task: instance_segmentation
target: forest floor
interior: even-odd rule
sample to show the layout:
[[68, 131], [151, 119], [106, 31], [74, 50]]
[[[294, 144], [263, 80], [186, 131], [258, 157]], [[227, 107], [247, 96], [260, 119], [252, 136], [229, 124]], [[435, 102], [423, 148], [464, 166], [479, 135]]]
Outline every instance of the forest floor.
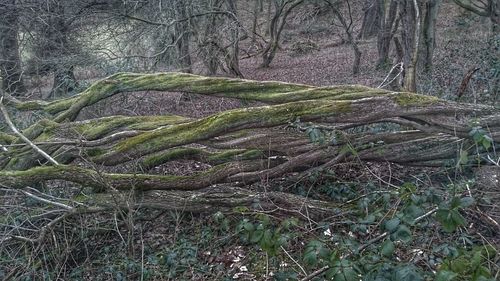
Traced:
[[[251, 212], [244, 209], [236, 209], [229, 213], [197, 214], [151, 210], [141, 210], [134, 214], [132, 223], [125, 218], [109, 215], [99, 215], [81, 222], [67, 222], [66, 228], [77, 228], [83, 225], [80, 236], [65, 235], [62, 240], [52, 241], [10, 264], [0, 264], [0, 278], [12, 270], [25, 270], [28, 274], [24, 280], [147, 280], [296, 280], [324, 264], [338, 252], [353, 250], [384, 231], [380, 224], [386, 216], [407, 216], [419, 199], [422, 203], [417, 207], [427, 210], [435, 196], [453, 199], [456, 194], [470, 196], [470, 187], [475, 185], [470, 174], [457, 175], [454, 171], [423, 168], [404, 168], [394, 164], [350, 163], [335, 167], [329, 174], [308, 178], [301, 182], [280, 181], [253, 186], [256, 190], [272, 188], [318, 199], [326, 199], [338, 202], [341, 207], [338, 216], [319, 221], [307, 218], [305, 223], [295, 221], [288, 216]], [[486, 269], [498, 277], [498, 258], [483, 258], [482, 251], [490, 244], [498, 250], [499, 240], [494, 225], [484, 222], [481, 211], [474, 209], [461, 212], [468, 223], [464, 229], [451, 233], [443, 233], [435, 222], [412, 231], [409, 239], [401, 228], [401, 241], [391, 247], [387, 242], [372, 245], [357, 257], [339, 265], [332, 261], [333, 268], [345, 273], [348, 268], [358, 272], [368, 270], [355, 268], [364, 264], [377, 265], [372, 280], [429, 280], [440, 267], [436, 265], [448, 262], [447, 269], [464, 266], [463, 276], [482, 276], [479, 272]], [[361, 73], [355, 76], [351, 74], [352, 51], [349, 45], [334, 46], [342, 33], [331, 35], [332, 26], [325, 20], [311, 23], [307, 31], [293, 21], [283, 36], [284, 42], [270, 68], [259, 68], [260, 56], [255, 56], [241, 60], [241, 69], [246, 79], [263, 80], [274, 80], [323, 86], [339, 84], [360, 84], [375, 87], [385, 78], [388, 69], [376, 69], [376, 38], [360, 42], [362, 52]], [[452, 99], [465, 73], [471, 68], [480, 65], [488, 30], [478, 17], [470, 15], [464, 17], [454, 4], [446, 2], [441, 9], [439, 20], [434, 74], [421, 74], [421, 93]], [[118, 95], [84, 110], [81, 119], [110, 115], [174, 114], [192, 117], [201, 117], [225, 110], [249, 105], [236, 100], [190, 95], [179, 93], [140, 92], [129, 95]], [[490, 99], [484, 79], [488, 70], [483, 67], [470, 89], [469, 101]], [[471, 192], [498, 215], [496, 205], [490, 202], [500, 189], [490, 190], [479, 189]], [[297, 40], [314, 42], [320, 49], [300, 54], [293, 50]], [[393, 194], [394, 186], [408, 188], [415, 197], [399, 197]], [[256, 238], [258, 227], [275, 238], [267, 244]], [[180, 163], [176, 169], [196, 169], [196, 163]], [[471, 266], [463, 263], [479, 255], [477, 265]], [[334, 280], [359, 280], [358, 276], [343, 279], [333, 272]], [[35, 264], [32, 259], [41, 256], [43, 260]], [[33, 264], [33, 268], [22, 268], [23, 264]], [[50, 89], [50, 83], [46, 83], [42, 89]], [[367, 210], [377, 210], [374, 216]]]

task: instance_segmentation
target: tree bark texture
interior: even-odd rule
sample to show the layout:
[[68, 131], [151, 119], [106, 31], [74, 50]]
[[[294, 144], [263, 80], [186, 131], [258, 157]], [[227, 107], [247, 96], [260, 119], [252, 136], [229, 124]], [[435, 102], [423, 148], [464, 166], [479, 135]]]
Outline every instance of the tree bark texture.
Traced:
[[454, 0], [455, 3], [461, 7], [478, 15], [481, 16], [490, 18], [491, 22], [491, 31], [492, 37], [498, 36], [500, 32], [500, 3], [496, 0], [479, 1], [477, 0]]
[[417, 0], [399, 0], [400, 2], [399, 8], [402, 27], [401, 30], [401, 34], [404, 50], [403, 62], [405, 71], [403, 88], [407, 91], [416, 92], [417, 88], [417, 74], [419, 47], [421, 18], [420, 13], [420, 9]]
[[398, 27], [399, 23], [397, 19], [398, 13], [398, 0], [389, 0], [389, 5], [386, 9], [386, 0], [377, 0], [377, 5], [382, 6], [382, 24], [377, 36], [378, 63], [377, 61], [378, 67], [383, 67], [389, 64], [389, 59], [390, 45]]
[[272, 62], [273, 61], [279, 46], [279, 42], [281, 35], [286, 23], [288, 17], [292, 10], [304, 2], [304, 0], [272, 0], [274, 4], [274, 14], [270, 20], [268, 27], [268, 30], [270, 38], [268, 43], [266, 45], [262, 54], [262, 62], [261, 67], [265, 68], [269, 67]]
[[382, 22], [384, 19], [384, 15], [383, 11], [385, 7], [383, 4], [384, 1], [374, 0], [366, 0], [364, 4], [363, 12], [364, 11], [362, 24], [360, 32], [358, 36], [359, 39], [367, 39], [376, 36], [380, 31], [382, 27]]
[[[183, 73], [158, 73], [152, 74], [118, 73], [95, 83], [85, 91], [73, 97], [49, 102], [41, 101], [21, 102], [4, 93], [5, 104], [13, 110], [45, 112], [48, 119], [44, 119], [23, 130], [23, 135], [56, 160], [60, 165], [49, 165], [45, 159], [8, 131], [0, 131], [0, 143], [4, 149], [0, 154], [0, 181], [3, 187], [21, 188], [45, 181], [61, 180], [101, 190], [131, 190], [194, 191], [221, 185], [232, 186], [244, 186], [285, 176], [291, 173], [307, 173], [346, 161], [378, 161], [420, 166], [447, 166], [487, 164], [487, 154], [500, 149], [500, 111], [492, 106], [462, 104], [413, 93], [388, 91], [356, 85], [321, 87], [279, 82], [264, 82], [217, 77], [205, 77]], [[171, 115], [159, 116], [113, 116], [81, 121], [76, 121], [81, 110], [114, 95], [146, 90], [181, 92], [254, 101], [268, 104], [225, 111], [204, 118], [194, 119]], [[198, 161], [204, 164], [204, 169], [188, 175], [156, 173], [156, 168], [178, 160]], [[391, 128], [374, 133], [360, 133], [350, 129], [375, 124], [392, 124]], [[475, 135], [470, 133], [478, 128], [487, 128], [484, 133], [489, 141], [489, 147], [476, 144]], [[323, 142], [308, 137], [311, 128], [317, 130], [317, 136], [323, 136]], [[471, 154], [469, 163], [456, 157], [465, 152]]]
[[174, 0], [175, 17], [177, 21], [174, 27], [174, 35], [178, 58], [178, 63], [180, 68], [183, 72], [190, 73], [192, 72], [192, 63], [190, 49], [190, 43], [191, 33], [189, 21], [187, 20], [188, 16], [188, 4], [186, 0]]
[[424, 13], [423, 17], [422, 34], [422, 41], [421, 39], [422, 47], [421, 49], [422, 53], [423, 70], [428, 72], [432, 70], [433, 62], [433, 56], [436, 43], [436, 24], [441, 3], [441, 0], [429, 0], [424, 3]]

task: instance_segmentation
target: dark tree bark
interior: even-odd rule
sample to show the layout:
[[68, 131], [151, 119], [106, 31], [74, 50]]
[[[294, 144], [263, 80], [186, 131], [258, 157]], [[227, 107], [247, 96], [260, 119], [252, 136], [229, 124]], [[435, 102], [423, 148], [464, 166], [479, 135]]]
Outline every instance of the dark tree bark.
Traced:
[[25, 88], [22, 79], [22, 75], [21, 62], [19, 53], [18, 34], [18, 12], [15, 0], [5, 0], [0, 3], [0, 75], [2, 78], [2, 88], [4, 91], [13, 95], [19, 95], [25, 92]]
[[[240, 28], [239, 23], [233, 21], [230, 32], [230, 36], [231, 40], [230, 44], [231, 46], [225, 57], [228, 70], [231, 75], [242, 78], [244, 76], [240, 70], [239, 61], [239, 53], [240, 31], [239, 33]], [[237, 18], [237, 11], [236, 0], [226, 0], [227, 8], [228, 6], [228, 11], [235, 15]]]
[[403, 63], [405, 72], [403, 88], [407, 91], [416, 92], [417, 88], [417, 66], [419, 50], [420, 30], [420, 9], [418, 6], [417, 0], [400, 0], [399, 8], [401, 21], [402, 24], [401, 33], [402, 44], [404, 49]]
[[272, 0], [274, 4], [274, 14], [271, 19], [269, 23], [268, 29], [270, 38], [262, 54], [262, 62], [261, 67], [265, 68], [269, 67], [273, 60], [276, 54], [279, 44], [280, 37], [289, 15], [292, 10], [304, 2], [304, 0]]
[[354, 55], [353, 66], [352, 70], [354, 75], [358, 74], [360, 69], [360, 62], [362, 54], [354, 38], [352, 29], [353, 25], [352, 14], [350, 5], [349, 1], [346, 1], [348, 9], [348, 14], [349, 22], [336, 5], [328, 0], [324, 1], [329, 5], [336, 17], [340, 22], [346, 34], [348, 43], [352, 46]]
[[497, 1], [492, 1], [491, 4], [491, 13], [490, 17], [492, 24], [491, 31], [492, 29], [492, 34], [496, 34], [496, 35], [500, 34], [500, 3]]
[[397, 20], [398, 2], [397, 0], [390, 0], [389, 7], [385, 9], [385, 0], [377, 0], [377, 4], [382, 7], [382, 25], [379, 31], [377, 38], [377, 43], [378, 57], [377, 66], [382, 67], [386, 66], [389, 62], [390, 45], [399, 24], [399, 21]]
[[382, 1], [376, 0], [366, 0], [364, 6], [363, 10], [364, 10], [363, 20], [360, 32], [357, 37], [360, 39], [367, 39], [376, 36], [380, 31], [382, 27], [382, 22], [384, 19], [383, 15], [384, 15], [383, 11], [385, 8]]
[[262, 1], [263, 0], [254, 0], [253, 20], [252, 21], [252, 29], [251, 31], [252, 35], [251, 37], [252, 43], [256, 43], [257, 41], [256, 37], [257, 33], [258, 21], [261, 10], [263, 6]]
[[433, 56], [436, 43], [436, 24], [438, 16], [441, 0], [427, 0], [424, 5], [424, 9], [422, 31], [422, 47], [421, 49], [422, 61], [424, 65], [424, 71], [431, 71], [433, 64]]
[[[215, 11], [212, 13], [209, 12], [200, 22], [193, 21], [193, 32], [197, 38], [199, 51], [202, 60], [207, 70], [207, 74], [211, 76], [215, 75], [220, 70], [232, 76], [243, 77], [239, 65], [239, 41], [246, 37], [246, 34], [240, 35], [240, 31], [242, 27], [239, 21], [236, 5], [236, 1], [232, 0], [216, 0], [209, 3], [202, 8], [208, 11]], [[204, 32], [198, 32], [198, 30], [204, 30]]]
[[[223, 39], [218, 31], [223, 22], [223, 18], [217, 14], [208, 15], [204, 24], [204, 32], [198, 36], [202, 38], [199, 47], [202, 55], [202, 59], [207, 70], [208, 75], [212, 76], [216, 74], [218, 70], [223, 68], [221, 57], [224, 56], [225, 51], [222, 45], [222, 41]], [[218, 0], [207, 3], [206, 9], [211, 10], [220, 10], [223, 1]], [[201, 25], [197, 28], [202, 29]]]
[[40, 69], [45, 72], [50, 72], [54, 75], [52, 91], [44, 98], [58, 98], [66, 96], [68, 92], [72, 91], [78, 85], [73, 72], [74, 66], [74, 62], [72, 57], [74, 49], [70, 41], [70, 29], [64, 5], [65, 3], [61, 1], [52, 1], [47, 5], [41, 4], [40, 9], [41, 15], [40, 19], [37, 23], [39, 29], [40, 35], [39, 41], [35, 47], [35, 52], [40, 62]]
[[178, 56], [178, 63], [180, 68], [182, 72], [192, 73], [192, 63], [190, 51], [190, 42], [191, 34], [189, 22], [187, 19], [188, 18], [187, 1], [185, 0], [174, 0], [175, 17], [177, 21], [174, 27], [174, 32], [175, 42], [177, 50]]
[[492, 36], [497, 36], [500, 32], [500, 4], [498, 0], [488, 0], [484, 1], [476, 0], [454, 0], [455, 3], [461, 7], [478, 15], [481, 16], [490, 18], [491, 22], [491, 31]]

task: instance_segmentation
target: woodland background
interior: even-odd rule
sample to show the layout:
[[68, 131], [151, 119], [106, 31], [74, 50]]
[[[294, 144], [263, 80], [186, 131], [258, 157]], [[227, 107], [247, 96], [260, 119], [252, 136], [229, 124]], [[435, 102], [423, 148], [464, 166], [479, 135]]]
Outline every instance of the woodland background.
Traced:
[[[500, 4], [495, 0], [151, 0], [68, 1], [58, 0], [2, 0], [0, 4], [0, 75], [2, 79], [2, 114], [0, 144], [0, 277], [4, 280], [479, 280], [497, 280], [499, 272], [498, 255], [500, 168], [499, 142], [500, 136]], [[155, 137], [126, 157], [118, 153], [127, 139], [138, 140], [141, 134]], [[329, 115], [323, 111], [323, 104], [334, 106], [342, 115]], [[203, 138], [195, 124], [217, 131]], [[234, 174], [222, 175], [214, 169], [222, 165]], [[162, 154], [148, 154], [151, 147], [163, 147]], [[154, 136], [159, 131], [173, 134], [171, 139]], [[249, 122], [244, 124], [232, 117], [235, 112]], [[280, 108], [299, 112], [291, 118]], [[348, 101], [349, 110], [340, 105]]]

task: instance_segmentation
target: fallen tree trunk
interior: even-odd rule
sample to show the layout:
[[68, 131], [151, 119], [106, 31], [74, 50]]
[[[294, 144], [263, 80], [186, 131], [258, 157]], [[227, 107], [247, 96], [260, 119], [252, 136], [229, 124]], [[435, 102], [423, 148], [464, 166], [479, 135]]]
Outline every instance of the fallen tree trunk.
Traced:
[[[79, 95], [51, 102], [37, 101], [20, 101], [4, 94], [8, 107], [12, 110], [44, 111], [50, 117], [34, 124], [22, 132], [30, 141], [58, 161], [62, 165], [52, 166], [16, 136], [6, 131], [1, 132], [0, 140], [3, 150], [0, 155], [0, 182], [4, 188], [21, 188], [49, 180], [62, 180], [102, 190], [199, 190], [219, 184], [247, 185], [267, 179], [282, 177], [288, 173], [327, 167], [339, 162], [352, 160], [393, 162], [405, 165], [432, 166], [453, 166], [479, 164], [488, 164], [488, 157], [497, 157], [500, 139], [500, 110], [491, 106], [456, 103], [428, 96], [402, 92], [393, 92], [356, 85], [344, 86], [318, 87], [278, 82], [260, 82], [240, 79], [210, 78], [180, 73], [136, 74], [119, 73], [97, 82]], [[256, 101], [267, 104], [221, 112], [204, 118], [192, 119], [179, 116], [114, 116], [82, 121], [75, 121], [82, 109], [117, 94], [145, 90], [172, 91]], [[190, 175], [154, 174], [154, 168], [180, 159], [201, 162], [205, 168]], [[377, 132], [371, 132], [365, 128], [375, 128]]]

